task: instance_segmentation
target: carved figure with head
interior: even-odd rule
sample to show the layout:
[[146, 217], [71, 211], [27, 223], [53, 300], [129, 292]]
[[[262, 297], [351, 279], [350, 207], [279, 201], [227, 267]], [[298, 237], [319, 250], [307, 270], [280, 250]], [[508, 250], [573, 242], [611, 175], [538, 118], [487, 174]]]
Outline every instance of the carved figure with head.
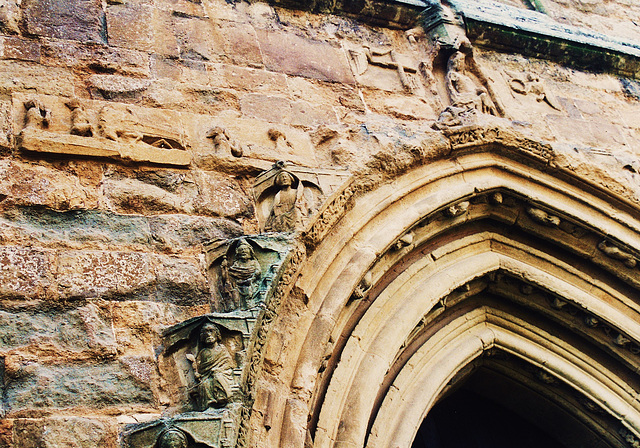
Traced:
[[186, 436], [182, 430], [175, 428], [170, 428], [161, 433], [158, 439], [157, 448], [188, 448], [188, 441]]

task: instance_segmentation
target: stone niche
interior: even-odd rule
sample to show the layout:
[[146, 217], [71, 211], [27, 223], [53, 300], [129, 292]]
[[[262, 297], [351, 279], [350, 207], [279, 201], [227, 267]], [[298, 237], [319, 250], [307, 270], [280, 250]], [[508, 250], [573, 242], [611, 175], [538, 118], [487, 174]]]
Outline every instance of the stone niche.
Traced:
[[309, 219], [319, 208], [323, 200], [334, 191], [347, 179], [349, 173], [344, 170], [326, 170], [296, 166], [283, 161], [278, 161], [270, 169], [263, 172], [257, 177], [254, 186], [254, 194], [256, 201], [256, 215], [260, 224], [261, 231], [285, 233], [301, 230]]
[[205, 257], [209, 282], [211, 290], [211, 310], [217, 312], [224, 312], [260, 310], [264, 302], [266, 294], [281, 263], [289, 249], [290, 239], [285, 236], [256, 236], [254, 237], [244, 237], [231, 240], [221, 240], [210, 243], [205, 249]]
[[13, 97], [14, 130], [18, 138], [18, 145], [22, 150], [35, 153], [64, 154], [69, 156], [110, 158], [122, 161], [145, 162], [176, 166], [188, 166], [191, 162], [188, 139], [185, 133], [186, 126], [180, 114], [176, 112], [99, 101], [72, 99], [41, 95], [30, 95], [18, 94]]
[[219, 448], [235, 446], [243, 396], [240, 385], [246, 357], [246, 350], [258, 314], [249, 310], [223, 314], [215, 313], [190, 319], [167, 329], [162, 332], [163, 346], [158, 362], [161, 379], [162, 400], [172, 404], [165, 412], [167, 417], [147, 423], [128, 427], [123, 434], [125, 445], [130, 448], [183, 448], [200, 447]]

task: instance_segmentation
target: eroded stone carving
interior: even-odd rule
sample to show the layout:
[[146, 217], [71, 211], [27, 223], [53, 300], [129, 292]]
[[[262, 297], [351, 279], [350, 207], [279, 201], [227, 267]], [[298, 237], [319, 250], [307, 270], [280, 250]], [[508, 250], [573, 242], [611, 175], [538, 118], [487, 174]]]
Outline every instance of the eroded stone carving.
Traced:
[[394, 250], [399, 250], [412, 244], [414, 239], [414, 235], [413, 232], [408, 232], [405, 234], [396, 241], [392, 246]]
[[92, 137], [94, 134], [94, 127], [90, 120], [88, 115], [84, 108], [76, 98], [66, 103], [67, 107], [71, 110], [71, 125], [70, 134], [88, 137]]
[[366, 45], [359, 49], [355, 49], [349, 50], [349, 54], [354, 70], [354, 74], [362, 81], [366, 84], [367, 80], [362, 78], [368, 70], [370, 66], [394, 70], [397, 74], [398, 79], [403, 90], [407, 92], [413, 92], [417, 87], [416, 81], [411, 79], [408, 74], [414, 74], [418, 73], [418, 67], [410, 62], [407, 57], [400, 55], [392, 48], [376, 49]]
[[26, 111], [25, 124], [24, 131], [40, 129], [44, 129], [48, 127], [51, 119], [51, 112], [42, 102], [37, 99], [30, 99], [23, 104]]
[[373, 280], [372, 272], [368, 271], [358, 284], [354, 290], [351, 297], [352, 300], [362, 299], [371, 288]]
[[[183, 166], [188, 165], [191, 159], [180, 127], [172, 119], [158, 119], [159, 112], [155, 110], [144, 110], [142, 118], [139, 113], [142, 109], [131, 106], [109, 105], [99, 102], [74, 99], [67, 101], [54, 97], [41, 96], [24, 101], [25, 114], [24, 127], [20, 133], [19, 146], [24, 150], [36, 152], [100, 157]], [[52, 109], [55, 109], [56, 122], [52, 121]]]
[[162, 432], [158, 438], [158, 448], [188, 448], [188, 440], [186, 434], [178, 428], [171, 427], [166, 430]]
[[280, 130], [275, 128], [270, 128], [267, 132], [269, 139], [276, 143], [276, 149], [280, 151], [289, 152], [293, 147], [289, 141], [284, 133]]
[[617, 432], [624, 438], [625, 442], [627, 442], [631, 448], [640, 448], [640, 441], [631, 431], [624, 427], [623, 427]]
[[237, 310], [248, 310], [260, 308], [264, 301], [265, 295], [274, 277], [276, 271], [288, 249], [288, 239], [278, 237], [254, 237], [231, 240], [221, 240], [212, 242], [206, 249], [206, 259], [212, 296], [212, 310], [219, 312], [227, 312]]
[[624, 265], [630, 268], [635, 268], [637, 265], [637, 259], [631, 254], [610, 243], [605, 240], [598, 244], [598, 247], [604, 254], [613, 259], [622, 261]]
[[527, 212], [531, 219], [536, 222], [550, 227], [557, 227], [561, 224], [561, 220], [559, 217], [552, 215], [541, 209], [533, 207], [527, 207]]
[[448, 207], [443, 210], [444, 215], [451, 218], [461, 216], [467, 212], [470, 205], [470, 201], [462, 201], [462, 202], [452, 205]]
[[520, 76], [505, 71], [505, 72], [509, 78], [508, 84], [512, 91], [522, 95], [531, 95], [539, 102], [545, 102], [554, 109], [559, 110], [563, 110], [557, 99], [547, 91], [546, 87], [539, 77], [530, 73]]
[[447, 67], [447, 72], [445, 80], [448, 93], [453, 107], [455, 107], [466, 110], [475, 110], [479, 112], [494, 115], [498, 115], [497, 110], [486, 88], [477, 85], [466, 73], [466, 54], [459, 50], [450, 56]]
[[263, 232], [293, 232], [302, 228], [308, 218], [318, 207], [319, 201], [322, 195], [322, 191], [313, 175], [310, 171], [297, 170], [283, 162], [277, 162], [270, 171], [262, 173], [258, 178], [254, 189], [258, 205], [257, 213]]
[[213, 139], [212, 140], [217, 152], [224, 154], [230, 153], [235, 157], [242, 157], [244, 150], [243, 146], [235, 140], [232, 140], [227, 130], [221, 127], [216, 126], [207, 133], [207, 138]]

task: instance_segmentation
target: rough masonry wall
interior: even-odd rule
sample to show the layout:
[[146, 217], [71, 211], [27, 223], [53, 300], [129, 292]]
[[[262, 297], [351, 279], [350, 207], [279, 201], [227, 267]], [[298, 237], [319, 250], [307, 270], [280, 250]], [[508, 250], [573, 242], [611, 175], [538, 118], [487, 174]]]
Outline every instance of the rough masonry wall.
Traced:
[[[278, 159], [309, 168], [336, 169], [335, 187], [374, 152], [392, 155], [397, 148], [419, 145], [448, 101], [442, 87], [447, 62], [436, 59], [428, 41], [416, 33], [367, 26], [352, 19], [275, 9], [266, 3], [184, 0], [8, 0], [0, 2], [0, 296], [0, 384], [2, 392], [0, 447], [117, 447], [123, 425], [157, 418], [170, 403], [163, 392], [156, 360], [161, 329], [209, 311], [210, 293], [202, 248], [211, 240], [260, 233], [252, 187], [255, 177]], [[638, 158], [640, 135], [640, 91], [637, 82], [605, 74], [589, 74], [517, 56], [476, 49], [476, 58], [506, 109], [503, 122], [534, 139], [550, 141], [569, 167], [638, 201]], [[73, 107], [65, 104], [76, 97], [93, 118], [108, 105], [134, 117], [128, 126], [150, 129], [154, 123], [166, 124], [168, 134], [185, 136], [186, 166], [163, 163], [161, 148], [146, 161], [104, 153], [49, 151], [46, 142], [59, 141], [68, 150]], [[31, 141], [27, 137], [29, 101], [39, 102], [50, 114], [44, 135], [39, 129]], [[548, 98], [513, 91], [510, 80], [526, 78], [527, 73], [541, 78]], [[242, 154], [232, 154], [213, 129], [225, 128], [229, 141], [237, 141]], [[389, 64], [392, 48], [397, 68]]]

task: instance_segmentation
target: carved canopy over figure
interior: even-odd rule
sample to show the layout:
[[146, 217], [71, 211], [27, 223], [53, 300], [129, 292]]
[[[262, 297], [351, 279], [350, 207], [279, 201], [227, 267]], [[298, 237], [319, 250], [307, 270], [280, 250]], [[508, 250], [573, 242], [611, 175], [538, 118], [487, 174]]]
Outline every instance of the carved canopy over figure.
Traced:
[[200, 348], [195, 359], [191, 356], [190, 360], [195, 361], [194, 372], [197, 383], [194, 389], [198, 411], [204, 411], [210, 408], [222, 406], [228, 402], [232, 394], [233, 372], [233, 364], [231, 356], [228, 350], [221, 342], [221, 334], [218, 326], [213, 323], [207, 323], [200, 329]]
[[245, 241], [241, 241], [236, 248], [235, 253], [235, 259], [232, 265], [228, 266], [227, 256], [225, 256], [221, 266], [223, 285], [223, 296], [227, 302], [226, 307], [230, 310], [239, 307], [242, 309], [249, 309], [255, 306], [254, 299], [259, 290], [261, 275], [261, 266], [254, 253], [253, 249], [250, 244]]
[[486, 89], [481, 86], [477, 86], [473, 79], [466, 74], [466, 55], [460, 51], [456, 51], [449, 59], [447, 68], [446, 83], [447, 89], [451, 100], [452, 106], [467, 110], [473, 109], [479, 112], [498, 116], [496, 108], [491, 99]]
[[265, 231], [270, 232], [288, 232], [295, 231], [300, 225], [303, 217], [307, 215], [304, 205], [304, 194], [302, 182], [298, 181], [296, 188], [292, 188], [295, 180], [292, 174], [286, 171], [282, 171], [276, 175], [275, 184], [279, 191], [274, 195], [273, 204], [265, 224]]

